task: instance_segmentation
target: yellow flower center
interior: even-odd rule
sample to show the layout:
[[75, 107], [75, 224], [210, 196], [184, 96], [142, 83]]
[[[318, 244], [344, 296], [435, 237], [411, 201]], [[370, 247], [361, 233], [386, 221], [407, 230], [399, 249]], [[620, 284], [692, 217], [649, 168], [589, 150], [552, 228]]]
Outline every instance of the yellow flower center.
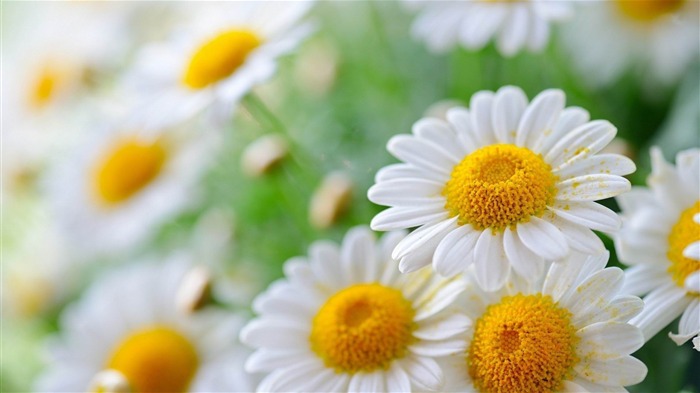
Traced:
[[700, 261], [694, 260], [683, 256], [684, 249], [691, 243], [700, 240], [700, 225], [693, 220], [694, 215], [700, 213], [700, 199], [694, 205], [682, 212], [678, 221], [672, 228], [668, 238], [668, 243], [669, 247], [667, 253], [670, 264], [668, 271], [678, 286], [683, 287], [686, 278], [693, 272], [700, 270]]
[[194, 89], [201, 89], [219, 81], [234, 73], [245, 61], [248, 55], [261, 44], [261, 40], [255, 33], [245, 30], [231, 30], [219, 34], [199, 48], [192, 57], [183, 76], [183, 83], [187, 86]]
[[548, 204], [552, 202], [556, 192], [555, 184], [556, 178], [552, 173], [551, 168], [540, 156], [525, 148], [507, 144], [498, 144], [483, 147], [466, 156], [460, 163], [455, 166], [443, 191], [446, 198], [446, 208], [452, 217], [459, 216], [460, 225], [470, 224], [480, 230], [491, 228], [495, 231], [501, 231], [520, 222], [527, 222], [531, 216], [542, 216]]
[[335, 369], [339, 372], [353, 373], [359, 371], [369, 371], [388, 368], [393, 360], [401, 358], [407, 353], [407, 346], [411, 343], [414, 327], [413, 318], [415, 313], [410, 302], [406, 300], [400, 291], [377, 284], [357, 284], [340, 291], [328, 299], [314, 318], [310, 338], [312, 350], [322, 358], [327, 366]]
[[647, 22], [653, 21], [660, 17], [664, 16], [677, 11], [683, 4], [686, 0], [616, 0], [617, 7], [624, 15], [636, 21]]
[[102, 162], [98, 165], [95, 176], [95, 186], [97, 194], [102, 202], [113, 205], [123, 202], [144, 188], [158, 176], [167, 158], [165, 147], [162, 142], [146, 142], [133, 139], [128, 139], [120, 142], [110, 150]]
[[29, 100], [31, 105], [36, 108], [41, 108], [47, 105], [54, 98], [63, 77], [62, 74], [55, 69], [47, 66], [41, 70], [32, 87], [29, 93]]
[[500, 303], [489, 306], [486, 311], [476, 322], [474, 335], [467, 357], [467, 368], [476, 388], [482, 392], [545, 392], [558, 391], [578, 360], [576, 353], [578, 338], [570, 320], [572, 315], [569, 311], [561, 308], [548, 296], [539, 294], [533, 295], [517, 295], [503, 298]]
[[149, 393], [161, 392], [168, 393], [185, 392], [198, 369], [199, 359], [197, 352], [189, 340], [179, 333], [169, 328], [163, 327], [157, 327], [134, 333], [119, 344], [113, 353], [107, 364], [107, 368], [118, 371], [124, 375], [136, 392]]

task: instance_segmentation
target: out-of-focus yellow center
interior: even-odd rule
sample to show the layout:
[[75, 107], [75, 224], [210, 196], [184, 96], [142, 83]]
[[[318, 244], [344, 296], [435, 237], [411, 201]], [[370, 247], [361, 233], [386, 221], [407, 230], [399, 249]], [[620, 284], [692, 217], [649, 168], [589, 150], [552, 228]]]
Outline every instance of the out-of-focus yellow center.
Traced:
[[683, 256], [684, 249], [691, 243], [696, 241], [700, 241], [700, 225], [693, 220], [694, 215], [700, 213], [700, 199], [692, 206], [682, 212], [678, 221], [672, 228], [668, 238], [668, 247], [667, 256], [670, 262], [668, 271], [677, 285], [684, 287], [685, 280], [691, 273], [700, 270], [700, 261], [694, 260]]
[[312, 350], [324, 360], [325, 364], [339, 372], [353, 373], [360, 371], [370, 371], [388, 368], [392, 361], [404, 357], [407, 351], [407, 346], [412, 342], [413, 321], [414, 311], [410, 302], [406, 300], [400, 291], [377, 284], [358, 284], [340, 291], [328, 299], [314, 318], [310, 338]]
[[459, 216], [460, 225], [470, 224], [480, 230], [490, 228], [495, 231], [501, 231], [520, 222], [526, 222], [531, 216], [542, 216], [548, 204], [552, 202], [556, 192], [555, 184], [556, 178], [552, 173], [551, 168], [540, 156], [525, 148], [507, 144], [498, 144], [483, 147], [466, 156], [453, 170], [451, 176], [443, 190], [446, 201], [445, 207], [452, 216]]
[[36, 108], [42, 108], [52, 101], [56, 94], [59, 86], [63, 77], [62, 73], [54, 68], [46, 66], [40, 71], [30, 91], [29, 100], [31, 105]]
[[147, 142], [134, 139], [127, 139], [120, 142], [107, 152], [103, 160], [97, 166], [95, 176], [95, 187], [99, 199], [106, 204], [113, 205], [123, 202], [144, 188], [158, 176], [167, 158], [166, 149], [162, 142]]
[[182, 82], [187, 86], [194, 89], [201, 89], [219, 81], [234, 73], [245, 61], [248, 55], [262, 43], [261, 39], [253, 32], [246, 30], [232, 30], [221, 33], [202, 45], [193, 55], [185, 71]]
[[176, 331], [166, 327], [157, 327], [133, 333], [117, 346], [109, 360], [106, 368], [120, 371], [137, 393], [153, 393], [157, 392], [168, 393], [186, 392], [188, 387], [198, 368], [199, 360], [196, 350], [188, 339]]
[[467, 363], [468, 371], [476, 388], [481, 392], [547, 392], [558, 391], [578, 360], [576, 353], [576, 347], [579, 340], [571, 323], [571, 312], [561, 308], [549, 297], [540, 294], [530, 295], [520, 294], [503, 298], [500, 303], [489, 306], [476, 323], [473, 339], [467, 355]]
[[664, 16], [677, 11], [684, 4], [685, 0], [616, 0], [616, 4], [619, 10], [626, 16], [637, 21], [648, 22], [653, 21], [660, 17]]

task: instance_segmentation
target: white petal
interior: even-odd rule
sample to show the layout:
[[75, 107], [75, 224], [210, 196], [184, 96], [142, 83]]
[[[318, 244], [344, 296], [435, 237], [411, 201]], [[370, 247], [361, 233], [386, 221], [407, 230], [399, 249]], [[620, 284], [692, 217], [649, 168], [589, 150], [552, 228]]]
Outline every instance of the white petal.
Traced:
[[503, 56], [508, 57], [515, 55], [525, 44], [529, 27], [528, 9], [525, 7], [517, 7], [511, 7], [512, 9], [509, 16], [505, 21], [503, 29], [497, 39], [497, 47], [499, 51]]
[[434, 359], [415, 356], [405, 361], [405, 369], [413, 382], [420, 388], [432, 391], [436, 391], [440, 390], [444, 383], [444, 377], [441, 369]]
[[278, 392], [299, 391], [304, 390], [307, 381], [317, 375], [319, 371], [323, 370], [322, 366], [317, 359], [303, 359], [290, 367], [279, 369], [268, 375], [260, 384], [257, 389], [258, 392]]
[[436, 238], [443, 239], [446, 234], [455, 227], [458, 217], [454, 217], [429, 226], [423, 226], [412, 232], [403, 239], [396, 247], [392, 255], [392, 258], [397, 260], [415, 251]]
[[415, 354], [419, 356], [436, 357], [442, 357], [464, 352], [467, 346], [464, 338], [454, 338], [447, 340], [442, 340], [420, 341], [409, 346], [408, 349]]
[[365, 226], [359, 226], [351, 229], [346, 234], [341, 247], [341, 263], [344, 269], [346, 277], [353, 282], [366, 282], [377, 281], [379, 278], [379, 264], [376, 263], [375, 244], [375, 235]]
[[623, 275], [623, 271], [615, 267], [611, 267], [595, 273], [589, 277], [573, 291], [571, 297], [564, 301], [564, 306], [574, 315], [580, 315], [588, 313], [594, 313], [603, 305], [609, 302], [620, 289], [622, 287]]
[[414, 337], [424, 340], [438, 340], [445, 339], [464, 332], [471, 325], [471, 321], [466, 315], [454, 313], [438, 318], [427, 320], [419, 326], [419, 328], [412, 333]]
[[616, 213], [606, 207], [594, 202], [583, 201], [585, 202], [567, 201], [569, 202], [557, 202], [550, 209], [556, 214], [561, 217], [572, 222], [594, 230], [606, 232], [615, 232], [620, 228], [622, 219]]
[[678, 334], [671, 334], [668, 336], [675, 341], [677, 345], [681, 345], [692, 337], [698, 335], [700, 332], [700, 300], [693, 300], [683, 313], [679, 323]]
[[451, 231], [439, 244], [435, 252], [433, 259], [433, 266], [436, 272], [444, 277], [451, 277], [460, 272], [465, 270], [473, 260], [473, 256], [474, 246], [479, 236], [479, 232], [475, 230], [468, 225], [463, 225]]
[[472, 124], [471, 127], [474, 139], [482, 146], [494, 144], [496, 141], [491, 122], [492, 105], [494, 94], [488, 91], [480, 91], [473, 95], [470, 101], [471, 115]]
[[575, 285], [578, 277], [583, 267], [583, 263], [575, 260], [569, 260], [564, 263], [555, 263], [551, 265], [546, 275], [542, 291], [545, 294], [549, 294], [555, 302], [561, 302], [561, 299], [567, 296]]
[[440, 285], [436, 288], [432, 288], [423, 293], [419, 298], [414, 301], [414, 308], [419, 310], [414, 317], [414, 321], [422, 321], [438, 313], [450, 305], [454, 303], [455, 299], [467, 288], [467, 281], [459, 277], [445, 285]]
[[296, 349], [304, 346], [308, 339], [310, 333], [309, 326], [303, 326], [299, 324], [294, 324], [288, 319], [254, 319], [247, 324], [242, 330], [240, 334], [240, 338], [242, 342], [249, 346], [257, 348]]
[[577, 346], [577, 352], [581, 357], [594, 358], [600, 360], [612, 359], [631, 354], [640, 348], [644, 343], [644, 339], [640, 330], [636, 327], [626, 323], [614, 322], [599, 322], [580, 329], [576, 333], [580, 340]]
[[348, 390], [350, 392], [356, 392], [360, 393], [371, 392], [381, 392], [385, 391], [383, 373], [381, 370], [368, 373], [366, 372], [358, 372], [351, 378]]
[[439, 174], [416, 167], [410, 164], [402, 163], [398, 163], [385, 166], [378, 170], [375, 176], [375, 183], [381, 183], [387, 181], [401, 179], [414, 179], [433, 180], [443, 182], [449, 181], [449, 176]]
[[456, 163], [463, 159], [466, 152], [461, 148], [457, 142], [457, 136], [454, 130], [445, 121], [433, 118], [424, 118], [413, 124], [413, 133], [422, 140], [428, 141], [436, 145]]
[[504, 230], [503, 244], [505, 253], [514, 270], [529, 281], [533, 281], [542, 276], [544, 268], [544, 261], [542, 257], [534, 253], [522, 243], [517, 235], [516, 231], [509, 229]]
[[604, 251], [605, 247], [601, 239], [590, 229], [557, 216], [553, 216], [550, 220], [562, 233], [566, 239], [569, 246], [574, 250], [588, 254], [596, 255]]
[[459, 34], [460, 40], [465, 48], [475, 50], [483, 48], [496, 32], [507, 15], [506, 10], [502, 8], [486, 7], [477, 7], [471, 9], [467, 19], [461, 24]]
[[700, 292], [700, 271], [696, 271], [694, 272], [689, 274], [686, 278], [684, 284], [684, 288], [689, 291], [694, 292]]
[[404, 370], [400, 366], [399, 362], [394, 362], [388, 372], [386, 376], [387, 392], [411, 392], [410, 380], [408, 376]]
[[571, 381], [564, 381], [563, 384], [563, 388], [562, 392], [565, 393], [587, 393], [590, 392], [581, 386]]
[[461, 107], [455, 107], [447, 111], [446, 116], [448, 121], [457, 132], [458, 139], [464, 151], [468, 153], [475, 150], [479, 147], [479, 143], [471, 126], [471, 115], [467, 108]]
[[526, 147], [535, 146], [536, 141], [544, 136], [546, 131], [552, 129], [558, 119], [561, 112], [564, 108], [565, 100], [565, 95], [561, 90], [555, 89], [550, 89], [544, 91], [536, 96], [526, 110], [519, 124], [516, 136], [516, 145]]
[[444, 209], [444, 202], [434, 203], [434, 202], [423, 204], [416, 207], [412, 206], [408, 206], [392, 207], [377, 214], [371, 221], [370, 226], [373, 230], [382, 231], [389, 231], [416, 227], [419, 226], [430, 226], [447, 218], [448, 214]]
[[561, 231], [552, 224], [546, 221], [536, 217], [531, 217], [529, 222], [517, 225], [517, 233], [522, 243], [535, 253], [548, 260], [558, 260], [564, 258], [569, 252], [569, 248], [566, 240]]
[[583, 174], [600, 173], [624, 176], [632, 173], [636, 170], [636, 166], [632, 160], [624, 156], [616, 154], [598, 154], [587, 158], [573, 162], [568, 165], [564, 164], [552, 172], [561, 179], [578, 176]]
[[684, 249], [683, 254], [684, 257], [700, 261], [700, 241], [697, 241], [690, 244]]
[[598, 200], [612, 197], [631, 190], [631, 184], [627, 179], [615, 175], [599, 174], [597, 175], [587, 175], [568, 179], [557, 184], [558, 192], [555, 199], [560, 200], [587, 201]]
[[559, 140], [581, 125], [585, 124], [589, 119], [589, 115], [587, 111], [578, 107], [568, 107], [562, 111], [560, 116], [557, 122], [554, 126], [551, 132], [547, 133], [544, 138], [540, 139], [536, 145], [532, 149], [533, 152], [545, 155]]
[[340, 257], [340, 253], [337, 245], [329, 241], [322, 240], [313, 242], [309, 249], [309, 257], [311, 261], [311, 267], [320, 281], [332, 288], [340, 288], [345, 282], [341, 272]]
[[306, 355], [306, 351], [302, 350], [281, 350], [259, 349], [251, 354], [245, 362], [245, 370], [250, 373], [253, 373], [265, 371], [274, 371], [275, 369], [287, 367], [297, 363], [299, 359]]
[[589, 380], [596, 383], [607, 386], [624, 386], [637, 384], [646, 378], [647, 370], [646, 365], [637, 359], [630, 356], [626, 356], [617, 359], [602, 361], [590, 359], [583, 359], [573, 367], [579, 375], [585, 376]]
[[449, 176], [454, 165], [459, 162], [453, 160], [441, 149], [430, 143], [428, 143], [415, 137], [407, 135], [396, 135], [390, 139], [387, 145], [387, 150], [398, 159], [424, 169], [444, 175]]
[[482, 232], [477, 241], [474, 249], [475, 259], [475, 277], [478, 284], [484, 291], [493, 291], [501, 288], [504, 284], [509, 275], [510, 266], [507, 259], [503, 245], [503, 234], [494, 234], [488, 229]]
[[668, 275], [665, 267], [661, 265], [655, 266], [653, 265], [643, 264], [625, 269], [625, 282], [620, 292], [639, 296], [647, 294], [651, 290], [660, 286], [667, 280]]
[[375, 184], [369, 189], [367, 194], [370, 201], [380, 205], [390, 206], [401, 205], [415, 206], [421, 203], [433, 201], [435, 197], [439, 197], [445, 185], [446, 184], [436, 181], [417, 178], [411, 179], [394, 179]]
[[653, 291], [644, 298], [645, 306], [642, 312], [638, 315], [630, 320], [630, 323], [640, 328], [644, 334], [645, 340], [649, 340], [681, 314], [690, 302], [689, 298], [685, 296], [685, 291], [679, 288], [674, 283], [670, 283]]
[[597, 120], [585, 124], [576, 128], [559, 140], [545, 155], [545, 161], [551, 165], [555, 170], [565, 163], [569, 164], [597, 153], [613, 139], [617, 132], [616, 128], [609, 122], [601, 120]]
[[511, 86], [506, 86], [499, 89], [494, 99], [492, 117], [494, 132], [499, 143], [513, 143], [518, 125], [528, 103], [526, 95], [520, 88]]
[[575, 326], [581, 326], [587, 324], [591, 324], [599, 322], [613, 321], [620, 322], [626, 322], [641, 312], [644, 306], [643, 300], [635, 296], [622, 296], [615, 299], [608, 305], [598, 310], [588, 317], [584, 316], [574, 316], [571, 323]]

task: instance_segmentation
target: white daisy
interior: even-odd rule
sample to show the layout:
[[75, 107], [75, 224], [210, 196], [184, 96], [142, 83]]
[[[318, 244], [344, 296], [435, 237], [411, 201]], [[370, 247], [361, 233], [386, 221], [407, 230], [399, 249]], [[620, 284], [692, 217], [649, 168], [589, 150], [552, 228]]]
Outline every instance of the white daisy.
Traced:
[[253, 307], [260, 317], [250, 322], [242, 331], [241, 338], [245, 344], [258, 348], [246, 363], [246, 369], [251, 372], [264, 371], [269, 373], [258, 387], [258, 391], [315, 391], [324, 392], [347, 391], [386, 391], [439, 390], [443, 381], [443, 373], [434, 358], [464, 351], [464, 341], [454, 337], [465, 331], [468, 322], [464, 316], [446, 309], [464, 289], [465, 281], [460, 277], [447, 280], [439, 279], [428, 271], [407, 275], [400, 275], [390, 257], [391, 250], [404, 234], [396, 232], [385, 235], [379, 243], [375, 243], [374, 235], [368, 228], [358, 227], [349, 231], [340, 248], [332, 242], [318, 241], [310, 247], [309, 258], [293, 258], [285, 263], [286, 278], [275, 283], [255, 300]]
[[158, 225], [197, 200], [197, 183], [216, 149], [217, 136], [213, 133], [200, 133], [196, 123], [184, 124], [182, 128], [153, 130], [140, 128], [129, 120], [124, 122], [116, 122], [90, 133], [76, 146], [75, 151], [56, 166], [48, 181], [54, 211], [67, 236], [78, 249], [87, 255], [115, 253], [126, 251], [147, 239]]
[[107, 274], [92, 286], [78, 303], [70, 307], [61, 317], [62, 336], [51, 342], [49, 369], [37, 380], [36, 391], [47, 392], [80, 392], [89, 391], [96, 375], [105, 370], [119, 371], [134, 392], [216, 392], [251, 391], [257, 382], [256, 377], [243, 372], [243, 362], [249, 351], [235, 340], [243, 321], [239, 316], [215, 309], [205, 309], [195, 314], [185, 315], [177, 311], [175, 298], [181, 280], [191, 266], [187, 260], [173, 256], [162, 264], [147, 263], [125, 267]]
[[624, 224], [615, 241], [619, 259], [632, 267], [627, 270], [628, 278], [627, 292], [645, 296], [645, 310], [631, 322], [642, 328], [646, 339], [650, 339], [681, 314], [678, 334], [669, 335], [679, 346], [700, 333], [700, 149], [694, 148], [679, 153], [676, 157], [676, 167], [666, 162], [658, 147], [651, 150], [653, 172], [648, 180], [649, 189], [637, 187], [627, 194], [618, 197], [623, 216]]
[[409, 0], [405, 2], [412, 8], [420, 9], [420, 12], [412, 26], [412, 34], [417, 39], [425, 41], [429, 49], [435, 52], [446, 52], [458, 44], [470, 50], [482, 49], [491, 39], [495, 39], [497, 48], [502, 55], [510, 57], [525, 48], [532, 52], [541, 52], [549, 41], [550, 22], [566, 19], [570, 12], [570, 5], [565, 2], [534, 0], [512, 1], [474, 0], [458, 1]]
[[608, 252], [595, 256], [573, 253], [567, 263], [553, 263], [537, 283], [529, 284], [521, 280], [511, 280], [505, 288], [496, 292], [484, 292], [476, 285], [472, 285], [464, 292], [462, 305], [473, 322], [467, 333], [468, 347], [464, 353], [444, 360], [448, 392], [615, 392], [624, 391], [623, 386], [637, 384], [645, 378], [648, 369], [643, 363], [629, 355], [641, 347], [644, 342], [641, 331], [627, 321], [642, 310], [643, 302], [635, 296], [617, 296], [623, 284], [624, 273], [618, 268], [604, 268], [608, 259]]
[[623, 75], [629, 69], [640, 75], [645, 83], [654, 82], [664, 84], [669, 84], [677, 81], [694, 61], [697, 61], [700, 50], [700, 33], [699, 2], [692, 0], [612, 0], [610, 1], [593, 1], [582, 4], [577, 11], [577, 17], [562, 30], [562, 37], [572, 59], [572, 66], [579, 70], [583, 78], [598, 86], [610, 84]]
[[161, 126], [179, 122], [208, 107], [213, 106], [214, 113], [225, 118], [230, 117], [236, 103], [255, 86], [269, 79], [275, 73], [277, 57], [290, 52], [311, 32], [311, 25], [301, 22], [313, 3], [308, 1], [293, 1], [289, 2], [237, 2], [185, 7], [191, 16], [183, 31], [169, 42], [147, 46], [138, 58], [133, 71], [127, 78], [126, 84], [136, 90], [136, 94], [145, 95], [145, 101], [154, 105], [150, 111], [155, 125]]
[[482, 91], [472, 97], [469, 109], [458, 107], [447, 112], [447, 121], [431, 118], [422, 119], [413, 126], [413, 135], [397, 135], [388, 142], [388, 150], [405, 163], [390, 165], [380, 170], [367, 195], [372, 202], [392, 207], [376, 215], [370, 224], [375, 231], [419, 227], [396, 246], [392, 256], [400, 261], [400, 271], [410, 272], [432, 263], [434, 269], [443, 276], [453, 276], [475, 263], [477, 281], [486, 290], [496, 290], [504, 284], [512, 268], [520, 275], [533, 280], [542, 274], [545, 260], [563, 259], [571, 249], [592, 253], [604, 251], [603, 243], [591, 230], [616, 231], [621, 221], [614, 212], [594, 202], [630, 190], [630, 182], [621, 176], [635, 171], [635, 164], [626, 157], [614, 154], [596, 154], [615, 137], [616, 127], [604, 120], [590, 121], [587, 111], [576, 107], [564, 108], [565, 94], [559, 90], [545, 90], [528, 104], [525, 94], [516, 87], [503, 87], [496, 93]]

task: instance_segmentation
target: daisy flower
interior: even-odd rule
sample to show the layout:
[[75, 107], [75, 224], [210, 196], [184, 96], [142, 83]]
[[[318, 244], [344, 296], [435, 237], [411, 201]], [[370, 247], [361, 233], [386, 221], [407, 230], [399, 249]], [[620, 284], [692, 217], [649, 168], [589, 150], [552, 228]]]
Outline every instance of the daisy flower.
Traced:
[[410, 8], [420, 9], [420, 13], [412, 26], [412, 34], [417, 40], [425, 41], [429, 49], [434, 52], [446, 52], [458, 44], [469, 50], [477, 50], [483, 48], [490, 40], [495, 39], [497, 49], [504, 56], [510, 57], [516, 54], [524, 48], [532, 52], [541, 52], [549, 41], [550, 22], [566, 19], [570, 12], [570, 6], [564, 2], [544, 1], [540, 0], [508, 1], [477, 0], [455, 1], [409, 0], [405, 2]]
[[394, 247], [393, 257], [400, 260], [401, 272], [411, 272], [432, 263], [434, 269], [443, 276], [453, 276], [475, 263], [477, 282], [486, 290], [496, 290], [504, 284], [512, 268], [520, 275], [533, 281], [543, 273], [544, 261], [563, 259], [572, 249], [592, 253], [603, 252], [603, 244], [591, 230], [616, 231], [621, 221], [614, 212], [594, 202], [630, 190], [630, 182], [621, 176], [635, 171], [635, 164], [624, 156], [613, 154], [596, 154], [615, 137], [616, 127], [604, 120], [590, 121], [587, 111], [576, 107], [564, 108], [565, 94], [559, 90], [545, 90], [529, 103], [521, 89], [505, 86], [496, 93], [482, 91], [472, 97], [469, 109], [459, 107], [448, 110], [447, 121], [426, 117], [413, 125], [413, 135], [397, 135], [388, 142], [388, 151], [404, 162], [382, 168], [376, 175], [376, 184], [369, 189], [368, 196], [372, 202], [392, 207], [376, 215], [370, 224], [375, 231], [419, 227]]
[[623, 387], [641, 382], [646, 376], [647, 368], [641, 361], [629, 356], [644, 344], [641, 331], [627, 321], [642, 310], [643, 302], [635, 296], [619, 296], [624, 276], [623, 271], [618, 268], [604, 268], [608, 260], [608, 252], [595, 256], [573, 253], [568, 263], [552, 263], [543, 277], [534, 284], [517, 279], [509, 281], [509, 285], [497, 292], [484, 292], [476, 285], [469, 286], [462, 296], [465, 312], [473, 322], [467, 333], [468, 348], [464, 353], [449, 358], [444, 361], [448, 391], [455, 392], [610, 392], [626, 391]]
[[78, 392], [91, 391], [96, 377], [104, 371], [116, 372], [134, 392], [239, 391], [251, 391], [257, 382], [254, 377], [245, 373], [241, 367], [248, 350], [235, 340], [243, 321], [239, 316], [215, 309], [207, 309], [187, 315], [178, 312], [176, 306], [176, 294], [184, 276], [192, 265], [184, 258], [175, 255], [162, 264], [146, 263], [125, 267], [107, 274], [93, 284], [78, 303], [69, 307], [61, 317], [62, 335], [52, 342], [49, 351], [51, 361], [48, 370], [38, 379], [36, 391], [51, 392]]
[[645, 82], [652, 81], [663, 84], [670, 84], [676, 82], [694, 61], [697, 61], [700, 50], [700, 33], [699, 2], [691, 0], [613, 0], [609, 1], [595, 1], [582, 4], [577, 11], [577, 17], [562, 30], [563, 41], [570, 53], [572, 60], [572, 66], [578, 69], [583, 77], [593, 85], [603, 86], [612, 83], [630, 69], [642, 76]]
[[676, 157], [676, 167], [666, 162], [659, 148], [653, 148], [651, 152], [653, 170], [648, 180], [649, 188], [635, 188], [629, 193], [618, 197], [622, 212], [624, 225], [616, 237], [615, 244], [620, 261], [632, 266], [626, 272], [628, 276], [627, 292], [645, 296], [645, 310], [631, 322], [642, 328], [646, 339], [650, 339], [681, 314], [679, 333], [669, 335], [679, 346], [695, 336], [696, 347], [700, 328], [700, 149], [695, 148], [680, 152]]
[[385, 391], [439, 390], [443, 381], [443, 373], [434, 358], [464, 351], [464, 341], [454, 337], [465, 331], [468, 320], [447, 308], [465, 287], [462, 276], [447, 280], [437, 278], [428, 271], [407, 275], [400, 275], [390, 257], [391, 250], [404, 234], [396, 232], [385, 235], [377, 244], [369, 228], [357, 227], [349, 231], [340, 248], [331, 242], [319, 241], [310, 246], [309, 258], [294, 258], [286, 262], [284, 269], [288, 278], [275, 283], [254, 301], [253, 308], [260, 316], [249, 323], [241, 333], [242, 342], [258, 349], [246, 361], [246, 369], [251, 372], [263, 371], [269, 373], [260, 384], [257, 391], [315, 391], [324, 392], [347, 391]]
[[277, 58], [294, 50], [311, 31], [311, 25], [301, 21], [313, 4], [309, 1], [293, 1], [289, 2], [235, 2], [224, 4], [204, 5], [198, 4], [193, 8], [184, 7], [194, 16], [184, 23], [183, 31], [168, 42], [146, 47], [137, 59], [133, 70], [124, 82], [139, 94], [145, 95], [146, 102], [153, 102], [150, 112], [155, 116], [159, 126], [175, 123], [185, 119], [208, 107], [212, 107], [216, 115], [225, 118], [230, 117], [236, 103], [255, 86], [269, 79], [275, 72]]
[[175, 129], [143, 129], [129, 119], [124, 122], [115, 121], [91, 134], [87, 135], [78, 143], [73, 152], [57, 164], [47, 183], [54, 211], [69, 240], [85, 255], [117, 253], [127, 250], [146, 240], [157, 226], [197, 200], [196, 185], [210, 160], [212, 153], [216, 151], [216, 135], [193, 132], [198, 129], [196, 123]]

